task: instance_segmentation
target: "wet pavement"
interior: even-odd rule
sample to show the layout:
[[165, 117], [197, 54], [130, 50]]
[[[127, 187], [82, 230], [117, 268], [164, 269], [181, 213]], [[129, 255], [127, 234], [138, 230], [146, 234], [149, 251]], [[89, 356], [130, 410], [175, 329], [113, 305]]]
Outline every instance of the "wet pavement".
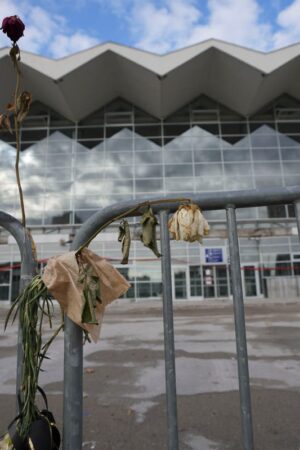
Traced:
[[[120, 301], [108, 308], [103, 324], [100, 343], [86, 344], [84, 348], [84, 448], [104, 450], [166, 449], [165, 385], [162, 313], [160, 305], [154, 302], [129, 304]], [[174, 313], [180, 450], [238, 450], [242, 448], [239, 409], [238, 382], [234, 328], [232, 305], [227, 302], [201, 303], [195, 304], [176, 304]], [[300, 303], [271, 303], [255, 301], [246, 305], [247, 333], [256, 450], [300, 450], [299, 412], [300, 408]], [[0, 405], [2, 413], [0, 417], [0, 434], [13, 417], [15, 401], [15, 346], [17, 329], [15, 325], [0, 335]], [[45, 365], [39, 381], [48, 394], [50, 406], [61, 428], [62, 409], [63, 339], [60, 335], [49, 351], [50, 360]], [[2, 323], [6, 311], [2, 308], [0, 312]]]

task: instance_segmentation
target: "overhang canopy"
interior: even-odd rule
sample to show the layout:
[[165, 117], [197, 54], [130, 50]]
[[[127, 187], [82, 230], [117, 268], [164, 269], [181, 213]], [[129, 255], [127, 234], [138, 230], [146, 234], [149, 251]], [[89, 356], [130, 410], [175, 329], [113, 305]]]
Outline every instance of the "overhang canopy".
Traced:
[[[300, 43], [269, 53], [263, 53], [213, 39], [162, 56], [112, 43], [106, 43], [58, 60], [53, 60], [26, 52], [22, 52], [22, 87], [32, 92], [33, 99], [47, 105], [71, 121], [78, 121], [105, 105], [117, 97], [121, 97], [154, 116], [160, 118], [166, 117], [201, 95], [205, 95], [243, 116], [252, 115], [273, 99], [283, 94], [287, 94], [300, 100]], [[11, 99], [11, 94], [14, 89], [14, 73], [7, 49], [0, 49], [0, 62], [1, 85], [7, 87], [0, 92], [0, 106], [2, 110]]]

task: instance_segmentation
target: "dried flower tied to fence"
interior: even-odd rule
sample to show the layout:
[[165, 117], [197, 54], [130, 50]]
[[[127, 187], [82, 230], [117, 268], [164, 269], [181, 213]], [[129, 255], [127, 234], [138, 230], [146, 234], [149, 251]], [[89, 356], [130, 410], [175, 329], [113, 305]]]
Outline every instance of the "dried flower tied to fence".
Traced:
[[188, 205], [181, 205], [169, 220], [168, 223], [169, 230], [172, 236], [176, 240], [181, 240], [191, 242], [199, 241], [201, 244], [203, 236], [207, 235], [210, 228], [206, 220], [202, 214], [200, 209], [198, 205], [194, 204], [190, 204]]
[[42, 279], [48, 290], [58, 301], [64, 313], [75, 323], [89, 333], [94, 343], [99, 339], [101, 324], [106, 306], [129, 290], [130, 285], [120, 273], [110, 264], [105, 259], [100, 257], [85, 247], [77, 257], [76, 252], [70, 252], [56, 257], [50, 258], [44, 271]]

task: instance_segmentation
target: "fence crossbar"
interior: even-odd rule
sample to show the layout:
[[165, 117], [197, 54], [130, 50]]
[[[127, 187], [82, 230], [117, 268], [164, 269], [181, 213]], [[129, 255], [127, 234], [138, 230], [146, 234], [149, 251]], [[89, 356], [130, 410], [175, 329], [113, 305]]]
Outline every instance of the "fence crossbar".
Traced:
[[[32, 245], [30, 236], [24, 226], [14, 217], [0, 210], [0, 226], [4, 228], [15, 238], [20, 252], [21, 258], [20, 283], [19, 289], [20, 293], [32, 279], [36, 269], [36, 264], [32, 250]], [[22, 337], [20, 324], [19, 323], [18, 332], [17, 355], [16, 391], [17, 397], [20, 389], [21, 378], [22, 374], [22, 366], [21, 362], [23, 358], [22, 343]]]
[[[299, 233], [300, 233], [300, 186], [252, 190], [217, 192], [211, 192], [199, 194], [186, 193], [181, 195], [181, 199], [185, 198], [198, 205], [204, 210], [215, 210], [222, 209], [227, 211], [227, 217], [231, 271], [233, 283], [233, 292], [240, 398], [240, 404], [242, 420], [243, 446], [244, 450], [253, 450], [253, 439], [248, 361], [245, 322], [237, 231], [235, 209], [240, 208], [294, 203]], [[167, 228], [167, 214], [174, 212], [182, 202], [178, 197], [168, 195], [168, 201], [164, 198], [151, 197], [137, 200], [131, 200], [111, 205], [97, 212], [86, 221], [78, 231], [72, 244], [71, 250], [76, 250], [93, 237], [101, 227], [123, 214], [127, 216], [139, 216], [144, 211], [136, 209], [140, 203], [152, 202], [152, 208], [155, 213], [160, 215], [162, 253], [166, 255], [162, 257], [164, 338], [165, 348], [166, 382], [168, 429], [168, 450], [178, 450], [178, 442], [175, 361], [172, 296], [171, 285], [171, 262], [169, 238]], [[82, 374], [83, 370], [82, 333], [80, 328], [68, 319], [66, 319], [65, 330], [64, 389], [64, 417], [63, 446], [64, 450], [82, 450]]]

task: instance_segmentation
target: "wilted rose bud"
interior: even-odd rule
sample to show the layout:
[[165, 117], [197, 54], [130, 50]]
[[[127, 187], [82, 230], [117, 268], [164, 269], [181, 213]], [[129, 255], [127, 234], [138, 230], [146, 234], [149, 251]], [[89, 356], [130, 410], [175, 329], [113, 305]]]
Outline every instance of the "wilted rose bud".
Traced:
[[202, 214], [200, 208], [195, 204], [190, 204], [188, 205], [181, 205], [178, 209], [170, 219], [168, 223], [169, 230], [172, 236], [176, 240], [181, 240], [191, 242], [197, 241], [202, 242], [202, 237], [208, 234], [210, 228], [206, 220]]
[[1, 28], [6, 35], [11, 39], [14, 44], [23, 36], [23, 34], [25, 27], [24, 23], [21, 20], [17, 15], [13, 16], [12, 16], [4, 18], [2, 22], [2, 28]]

